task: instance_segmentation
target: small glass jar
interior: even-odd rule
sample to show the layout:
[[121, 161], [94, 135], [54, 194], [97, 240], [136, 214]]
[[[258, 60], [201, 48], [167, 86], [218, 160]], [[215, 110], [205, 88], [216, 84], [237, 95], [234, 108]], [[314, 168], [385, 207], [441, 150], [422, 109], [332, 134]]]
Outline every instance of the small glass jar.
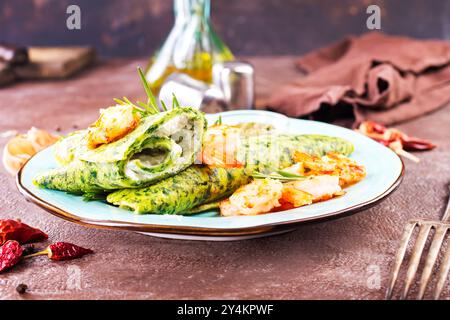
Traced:
[[162, 84], [169, 75], [175, 72], [185, 73], [194, 78], [208, 83], [212, 83], [212, 67], [214, 63], [234, 60], [234, 56], [231, 52], [214, 31], [210, 21], [210, 0], [174, 0], [175, 23], [167, 38], [159, 51], [151, 58], [146, 70], [146, 77], [154, 93], [157, 94]]

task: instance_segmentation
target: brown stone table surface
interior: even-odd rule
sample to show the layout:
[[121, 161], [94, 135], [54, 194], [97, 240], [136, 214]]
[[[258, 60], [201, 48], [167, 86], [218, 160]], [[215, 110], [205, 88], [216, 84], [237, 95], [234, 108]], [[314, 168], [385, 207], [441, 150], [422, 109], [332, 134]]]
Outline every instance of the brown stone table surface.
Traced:
[[[435, 142], [439, 147], [433, 151], [418, 154], [422, 161], [418, 164], [405, 160], [406, 172], [403, 183], [394, 194], [373, 208], [345, 218], [326, 222], [300, 226], [296, 231], [282, 235], [251, 240], [230, 242], [204, 242], [160, 239], [130, 232], [88, 228], [65, 221], [51, 215], [23, 198], [16, 189], [14, 179], [1, 168], [0, 173], [0, 218], [18, 218], [48, 232], [52, 241], [69, 241], [95, 250], [95, 254], [82, 259], [65, 262], [52, 262], [43, 257], [28, 260], [8, 272], [0, 274], [0, 299], [258, 299], [383, 299], [393, 258], [403, 226], [408, 219], [416, 217], [438, 219], [442, 214], [447, 195], [446, 186], [450, 181], [450, 108], [446, 107], [436, 112], [398, 127], [404, 131]], [[128, 96], [131, 100], [144, 97], [136, 72], [136, 65], [144, 65], [144, 59], [132, 60], [107, 60], [67, 81], [24, 82], [0, 89], [0, 132], [11, 130], [25, 131], [32, 126], [50, 130], [60, 129], [64, 132], [89, 125], [96, 117], [99, 108], [111, 105], [113, 97]], [[263, 99], [279, 85], [298, 75], [292, 64], [292, 57], [266, 57], [250, 59], [256, 67], [258, 98]], [[28, 284], [29, 293], [20, 297], [14, 289], [18, 283]], [[449, 284], [442, 296], [450, 299]], [[6, 138], [0, 138], [0, 147], [4, 145]]]

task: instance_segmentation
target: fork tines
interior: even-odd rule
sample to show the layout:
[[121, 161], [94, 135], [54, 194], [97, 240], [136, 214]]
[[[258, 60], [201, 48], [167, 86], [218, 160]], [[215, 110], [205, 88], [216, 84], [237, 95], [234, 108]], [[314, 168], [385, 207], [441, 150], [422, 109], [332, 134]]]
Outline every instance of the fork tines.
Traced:
[[[387, 299], [392, 299], [394, 289], [409, 243], [413, 244], [413, 248], [406, 273], [406, 278], [400, 299], [405, 299], [408, 295], [412, 284], [416, 276], [426, 243], [431, 231], [434, 230], [434, 234], [428, 252], [420, 279], [417, 299], [423, 298], [433, 270], [447, 234], [450, 228], [450, 223], [443, 223], [434, 221], [418, 220], [413, 220], [408, 222], [404, 230], [396, 256], [386, 296]], [[438, 299], [444, 287], [450, 267], [450, 245], [449, 245], [440, 264], [440, 268], [438, 272], [436, 285], [433, 295], [434, 299]], [[412, 242], [412, 237], [416, 228], [418, 228], [418, 233], [414, 244]]]

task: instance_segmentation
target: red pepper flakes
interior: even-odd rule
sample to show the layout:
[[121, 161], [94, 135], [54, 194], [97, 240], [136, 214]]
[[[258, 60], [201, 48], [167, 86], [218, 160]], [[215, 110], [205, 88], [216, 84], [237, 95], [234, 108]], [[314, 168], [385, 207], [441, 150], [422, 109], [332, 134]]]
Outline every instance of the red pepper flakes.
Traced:
[[5, 220], [0, 220], [0, 245], [4, 243], [9, 240], [15, 240], [22, 244], [34, 242], [39, 242], [48, 239], [48, 235], [40, 230], [32, 227], [20, 221], [9, 219]]
[[0, 249], [0, 273], [12, 267], [18, 263], [21, 259], [23, 252], [23, 250], [18, 241], [12, 240], [8, 240]]
[[50, 245], [44, 250], [27, 256], [25, 258], [42, 255], [46, 255], [52, 260], [59, 261], [66, 260], [70, 260], [74, 259], [79, 258], [87, 254], [93, 253], [93, 251], [70, 243], [64, 242], [57, 242]]
[[426, 140], [409, 136], [397, 129], [393, 128], [389, 128], [389, 129], [382, 125], [371, 121], [366, 121], [361, 123], [357, 131], [390, 148], [399, 155], [406, 157], [416, 162], [421, 161], [417, 157], [407, 152], [408, 151], [424, 151], [434, 149], [436, 145]]

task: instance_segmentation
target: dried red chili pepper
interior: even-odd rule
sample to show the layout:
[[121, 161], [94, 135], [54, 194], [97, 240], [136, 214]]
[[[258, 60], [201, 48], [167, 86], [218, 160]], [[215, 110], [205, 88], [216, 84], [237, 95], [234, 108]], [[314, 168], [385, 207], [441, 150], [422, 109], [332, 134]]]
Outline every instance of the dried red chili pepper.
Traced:
[[32, 227], [26, 224], [16, 220], [9, 219], [5, 220], [0, 220], [0, 245], [4, 243], [9, 240], [15, 240], [22, 244], [33, 242], [37, 242], [45, 240], [48, 238], [48, 235], [40, 230]]
[[410, 151], [424, 151], [433, 149], [437, 146], [436, 145], [428, 141], [421, 139], [407, 136], [403, 136], [401, 139], [402, 143], [404, 149]]
[[365, 121], [359, 126], [358, 131], [363, 134], [384, 145], [390, 148], [398, 154], [406, 157], [416, 162], [421, 161], [417, 157], [405, 151], [421, 151], [430, 150], [436, 147], [436, 145], [428, 141], [421, 139], [409, 136], [397, 129], [393, 128], [387, 128], [380, 124], [370, 121]]
[[24, 251], [23, 250], [18, 241], [13, 240], [8, 240], [0, 249], [0, 272], [1, 272], [10, 268], [17, 264], [20, 260]]
[[65, 260], [69, 260], [79, 258], [87, 254], [93, 253], [93, 251], [70, 243], [64, 242], [58, 242], [48, 246], [45, 250], [26, 256], [26, 258], [36, 256], [42, 255], [46, 255], [52, 260], [60, 261]]
[[386, 127], [380, 124], [376, 123], [372, 121], [367, 121], [366, 123], [370, 128], [373, 131], [377, 133], [384, 133], [387, 129]]

